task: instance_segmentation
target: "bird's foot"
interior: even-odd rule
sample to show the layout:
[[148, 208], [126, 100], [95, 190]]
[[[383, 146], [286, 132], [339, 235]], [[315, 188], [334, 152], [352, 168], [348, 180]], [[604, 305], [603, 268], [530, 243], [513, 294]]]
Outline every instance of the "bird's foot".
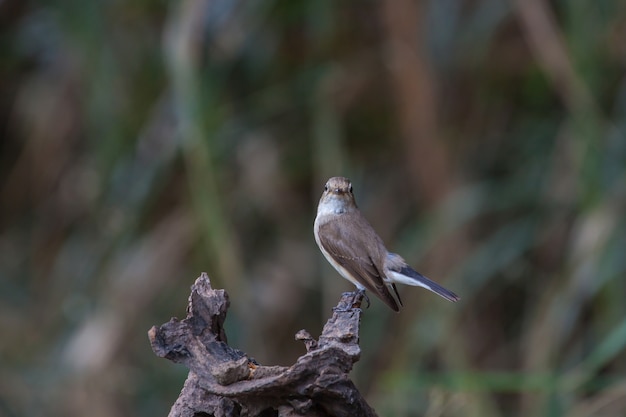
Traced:
[[365, 290], [361, 289], [357, 289], [354, 296], [353, 300], [353, 304], [357, 304], [360, 306], [362, 298], [363, 300], [364, 298], [367, 302], [367, 307], [365, 308], [369, 309], [370, 305], [370, 301], [368, 296], [367, 295]]
[[342, 297], [340, 302], [337, 306], [333, 308], [333, 311], [338, 312], [346, 312], [350, 311], [355, 308], [360, 308], [362, 300], [365, 299], [367, 302], [367, 307], [369, 309], [370, 301], [364, 290], [357, 289], [356, 291], [352, 292], [346, 292], [342, 293]]

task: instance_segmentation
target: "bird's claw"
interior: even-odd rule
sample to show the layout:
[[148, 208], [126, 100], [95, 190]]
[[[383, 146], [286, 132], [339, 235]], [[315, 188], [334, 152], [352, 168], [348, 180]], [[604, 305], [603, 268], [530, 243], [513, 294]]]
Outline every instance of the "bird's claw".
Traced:
[[368, 295], [367, 297], [366, 291], [362, 289], [358, 289], [355, 294], [355, 296], [353, 300], [355, 304], [358, 301], [360, 305], [360, 300], [358, 300], [356, 299], [360, 296], [367, 301], [367, 307], [365, 308], [369, 309], [370, 305], [370, 301]]

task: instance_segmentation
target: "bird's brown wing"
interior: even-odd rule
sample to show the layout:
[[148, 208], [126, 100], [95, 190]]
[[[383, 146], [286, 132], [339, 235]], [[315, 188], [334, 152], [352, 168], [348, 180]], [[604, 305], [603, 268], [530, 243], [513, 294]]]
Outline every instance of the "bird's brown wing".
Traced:
[[[364, 218], [358, 214], [346, 214], [320, 225], [318, 230], [320, 243], [336, 262], [344, 268], [360, 283], [369, 291], [376, 295], [395, 311], [399, 311], [398, 303], [391, 294], [383, 279], [384, 275], [383, 269], [384, 261], [387, 252], [382, 242]], [[375, 236], [375, 240], [362, 238], [365, 236]], [[350, 222], [351, 227], [346, 227], [345, 222]]]

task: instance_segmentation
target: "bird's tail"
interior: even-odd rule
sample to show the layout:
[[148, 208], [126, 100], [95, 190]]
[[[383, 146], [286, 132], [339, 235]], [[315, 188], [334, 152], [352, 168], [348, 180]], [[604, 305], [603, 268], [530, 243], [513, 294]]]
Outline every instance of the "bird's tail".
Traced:
[[390, 271], [393, 277], [389, 277], [395, 282], [415, 286], [420, 286], [429, 290], [452, 302], [456, 302], [460, 300], [460, 297], [453, 292], [447, 289], [424, 276], [407, 265], [406, 265], [396, 270], [392, 270]]

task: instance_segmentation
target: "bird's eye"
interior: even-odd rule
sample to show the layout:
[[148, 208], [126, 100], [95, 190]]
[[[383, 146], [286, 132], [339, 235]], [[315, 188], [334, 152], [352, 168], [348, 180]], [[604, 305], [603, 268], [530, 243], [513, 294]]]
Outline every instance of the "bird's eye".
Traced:
[[328, 185], [325, 185], [324, 190], [325, 192], [328, 191]]
[[350, 193], [353, 193], [353, 189], [352, 185], [350, 185], [349, 190]]

